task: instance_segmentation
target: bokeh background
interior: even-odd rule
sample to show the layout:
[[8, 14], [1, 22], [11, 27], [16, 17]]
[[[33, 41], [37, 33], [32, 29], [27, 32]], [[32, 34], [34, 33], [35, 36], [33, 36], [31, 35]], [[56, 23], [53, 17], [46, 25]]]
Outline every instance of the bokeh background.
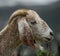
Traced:
[[[8, 22], [10, 16], [15, 10], [25, 8], [26, 9], [30, 9], [34, 10], [39, 14], [41, 18], [45, 20], [52, 29], [53, 30], [55, 35], [55, 39], [51, 45], [52, 50], [55, 52], [60, 53], [60, 0], [0, 0], [0, 31], [3, 27], [4, 29], [4, 27]], [[60, 54], [59, 53], [59, 55], [60, 55]]]

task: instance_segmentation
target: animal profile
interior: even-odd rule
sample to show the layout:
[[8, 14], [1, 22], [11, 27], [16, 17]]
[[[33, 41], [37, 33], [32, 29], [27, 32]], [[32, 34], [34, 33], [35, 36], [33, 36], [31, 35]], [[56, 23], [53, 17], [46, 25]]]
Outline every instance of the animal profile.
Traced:
[[[16, 11], [10, 16], [9, 21], [5, 28], [1, 30], [3, 31], [0, 31], [0, 56], [11, 56], [12, 53], [16, 48], [18, 46], [21, 44], [24, 44], [33, 47], [31, 48], [36, 48], [37, 45], [41, 46], [40, 45], [39, 43], [41, 40], [48, 41], [49, 41], [53, 39], [53, 31], [51, 29], [43, 19], [33, 10], [24, 9], [20, 9]], [[35, 40], [36, 44], [37, 44], [36, 46], [34, 42]]]

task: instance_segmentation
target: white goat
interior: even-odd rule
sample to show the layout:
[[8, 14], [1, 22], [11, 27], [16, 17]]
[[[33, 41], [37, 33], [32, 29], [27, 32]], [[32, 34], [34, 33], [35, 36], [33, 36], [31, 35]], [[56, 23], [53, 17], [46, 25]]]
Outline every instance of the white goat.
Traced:
[[[53, 39], [53, 32], [44, 20], [42, 20], [36, 12], [32, 10], [22, 9], [20, 10], [18, 10], [14, 12], [11, 16], [9, 20], [9, 22], [5, 28], [0, 32], [0, 56], [11, 56], [12, 52], [16, 49], [17, 45], [18, 47], [20, 43], [21, 45], [21, 43], [27, 45], [32, 46], [30, 47], [34, 48], [38, 45], [39, 45], [39, 49], [40, 48], [40, 44], [38, 43], [42, 40], [47, 41], [49, 41]], [[34, 41], [36, 41], [36, 43], [37, 45], [35, 45]]]

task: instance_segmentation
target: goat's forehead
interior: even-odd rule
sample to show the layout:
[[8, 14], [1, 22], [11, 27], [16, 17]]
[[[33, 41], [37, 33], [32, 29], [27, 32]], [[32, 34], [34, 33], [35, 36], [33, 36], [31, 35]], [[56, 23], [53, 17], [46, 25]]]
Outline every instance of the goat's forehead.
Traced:
[[40, 23], [40, 26], [46, 29], [48, 27], [49, 27], [45, 21], [38, 15], [38, 13], [32, 10], [30, 10], [28, 11], [29, 15], [28, 18], [29, 16], [30, 20], [36, 20], [39, 25]]
[[30, 18], [35, 19], [37, 21], [42, 21], [42, 20], [38, 13], [33, 10], [28, 10], [28, 12], [27, 12]]
[[33, 10], [28, 10], [27, 13], [28, 13], [27, 18], [31, 20], [37, 20], [41, 17]]
[[32, 16], [35, 17], [37, 15], [39, 15], [33, 10], [28, 10], [27, 13]]

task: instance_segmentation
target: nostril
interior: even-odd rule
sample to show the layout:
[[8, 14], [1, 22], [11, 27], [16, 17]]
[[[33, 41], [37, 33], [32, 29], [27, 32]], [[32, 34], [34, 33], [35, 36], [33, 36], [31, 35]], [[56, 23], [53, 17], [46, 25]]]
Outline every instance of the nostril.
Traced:
[[53, 32], [50, 32], [50, 35], [53, 36], [54, 35]]

